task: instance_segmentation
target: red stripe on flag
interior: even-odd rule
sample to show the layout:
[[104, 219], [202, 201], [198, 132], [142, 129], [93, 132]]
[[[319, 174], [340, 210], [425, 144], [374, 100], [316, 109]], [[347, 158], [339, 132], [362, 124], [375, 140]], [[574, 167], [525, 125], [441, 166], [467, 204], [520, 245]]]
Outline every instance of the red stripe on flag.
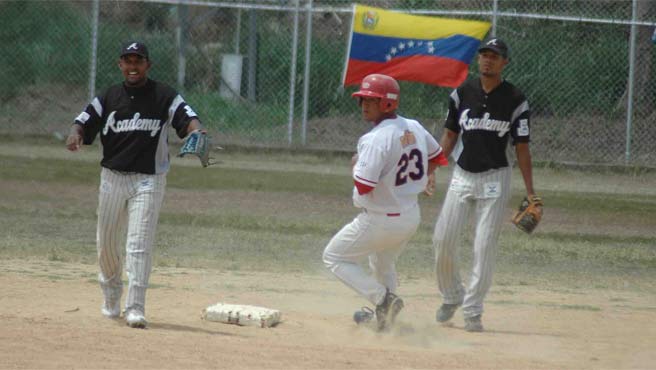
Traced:
[[345, 86], [359, 84], [363, 78], [370, 74], [375, 73], [386, 74], [399, 80], [421, 82], [436, 85], [457, 88], [467, 77], [469, 65], [455, 59], [418, 55], [415, 56], [395, 58], [385, 63], [370, 62], [352, 59], [348, 61], [347, 73], [344, 83]]

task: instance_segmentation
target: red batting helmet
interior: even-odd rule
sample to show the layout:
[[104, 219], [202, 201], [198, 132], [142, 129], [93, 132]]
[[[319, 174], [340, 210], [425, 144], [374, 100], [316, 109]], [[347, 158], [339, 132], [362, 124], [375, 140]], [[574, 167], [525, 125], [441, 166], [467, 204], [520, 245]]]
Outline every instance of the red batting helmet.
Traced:
[[382, 112], [389, 112], [393, 111], [398, 107], [400, 95], [400, 89], [396, 80], [389, 76], [381, 74], [370, 74], [363, 79], [359, 90], [351, 95], [357, 98], [369, 97], [380, 98], [380, 108]]

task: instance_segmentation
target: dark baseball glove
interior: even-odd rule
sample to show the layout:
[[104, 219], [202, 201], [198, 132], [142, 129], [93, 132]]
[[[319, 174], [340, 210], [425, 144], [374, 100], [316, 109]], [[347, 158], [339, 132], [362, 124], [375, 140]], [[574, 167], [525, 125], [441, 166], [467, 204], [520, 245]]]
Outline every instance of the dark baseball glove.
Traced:
[[205, 132], [198, 130], [194, 130], [184, 139], [184, 143], [180, 149], [178, 157], [183, 157], [188, 154], [194, 155], [198, 157], [203, 167], [206, 167], [214, 163], [210, 163], [210, 139]]
[[522, 201], [518, 210], [512, 219], [512, 222], [521, 230], [530, 234], [537, 226], [542, 218], [543, 210], [543, 200], [538, 196], [533, 195], [531, 198], [525, 197]]

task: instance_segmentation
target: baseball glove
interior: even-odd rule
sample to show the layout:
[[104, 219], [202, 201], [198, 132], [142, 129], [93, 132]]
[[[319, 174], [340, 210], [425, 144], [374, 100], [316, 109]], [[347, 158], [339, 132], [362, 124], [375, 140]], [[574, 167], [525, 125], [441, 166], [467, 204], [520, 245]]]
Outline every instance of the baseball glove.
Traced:
[[198, 130], [194, 130], [184, 139], [184, 143], [180, 149], [178, 157], [183, 157], [189, 153], [198, 157], [203, 167], [206, 167], [215, 163], [211, 163], [209, 155], [210, 149], [210, 139], [205, 132]]
[[543, 210], [543, 200], [538, 196], [533, 195], [531, 198], [525, 197], [522, 201], [518, 210], [512, 219], [512, 222], [521, 230], [530, 234], [537, 226], [542, 218]]

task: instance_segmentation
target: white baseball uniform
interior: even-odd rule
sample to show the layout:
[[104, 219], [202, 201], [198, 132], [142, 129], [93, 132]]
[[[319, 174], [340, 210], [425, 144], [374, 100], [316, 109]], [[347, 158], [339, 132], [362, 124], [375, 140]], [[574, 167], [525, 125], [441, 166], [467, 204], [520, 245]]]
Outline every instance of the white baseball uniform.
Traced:
[[[353, 190], [353, 201], [355, 206], [362, 209], [361, 213], [350, 223], [343, 227], [330, 241], [323, 253], [323, 260], [328, 269], [338, 278], [375, 305], [380, 304], [388, 290], [394, 293], [398, 284], [395, 263], [399, 255], [420, 224], [420, 212], [416, 196], [426, 188], [429, 161], [433, 162], [441, 158], [441, 147], [429, 132], [417, 121], [398, 116], [394, 118], [384, 120], [359, 139], [357, 148], [358, 160], [353, 170], [353, 178], [357, 185]], [[373, 276], [368, 275], [358, 263], [369, 258], [369, 264], [373, 272]], [[365, 194], [360, 194], [357, 187], [364, 185], [374, 189]]]
[[[166, 174], [153, 175], [137, 173], [122, 173], [102, 167], [99, 193], [97, 238], [98, 258], [100, 268], [99, 281], [107, 301], [111, 302], [120, 299], [123, 285], [121, 280], [123, 260], [121, 250], [124, 243], [126, 252], [126, 268], [129, 284], [128, 295], [125, 302], [126, 309], [138, 309], [141, 313], [145, 313], [146, 291], [151, 270], [152, 252], [160, 210], [166, 188]], [[125, 225], [127, 224], [127, 244], [125, 240]]]

